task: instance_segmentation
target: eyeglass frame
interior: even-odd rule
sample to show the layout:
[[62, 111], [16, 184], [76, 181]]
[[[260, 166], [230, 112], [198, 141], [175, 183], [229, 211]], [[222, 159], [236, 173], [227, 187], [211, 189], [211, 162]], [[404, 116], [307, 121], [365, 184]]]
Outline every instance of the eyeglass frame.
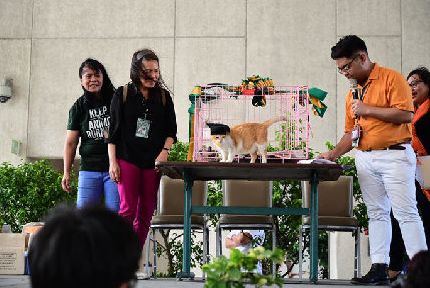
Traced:
[[423, 80], [414, 80], [410, 83], [407, 84], [412, 88], [416, 88], [418, 84], [424, 82]]
[[338, 74], [339, 73], [343, 75], [345, 73], [349, 72], [351, 69], [351, 65], [355, 60], [356, 58], [360, 56], [360, 54], [356, 54], [356, 55], [352, 57], [351, 61], [348, 61], [350, 62], [346, 64], [341, 67], [337, 67]]

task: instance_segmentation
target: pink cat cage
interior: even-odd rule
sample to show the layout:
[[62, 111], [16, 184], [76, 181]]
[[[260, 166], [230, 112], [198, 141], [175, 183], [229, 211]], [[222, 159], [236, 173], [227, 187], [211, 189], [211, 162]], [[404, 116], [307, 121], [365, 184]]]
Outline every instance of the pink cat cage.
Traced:
[[[248, 122], [256, 122], [260, 123], [272, 118], [285, 115], [286, 120], [273, 124], [268, 131], [268, 162], [285, 162], [294, 159], [308, 159], [309, 131], [309, 95], [307, 86], [277, 86], [251, 93], [235, 89], [237, 86], [219, 85], [203, 85], [199, 94], [195, 99], [194, 122], [193, 129], [194, 133], [193, 138], [193, 161], [199, 162], [220, 161], [220, 156], [211, 140], [210, 130], [206, 123], [221, 123], [232, 127], [236, 125]], [[234, 161], [241, 162], [250, 162], [250, 155], [236, 155]], [[259, 155], [257, 162], [261, 160]]]

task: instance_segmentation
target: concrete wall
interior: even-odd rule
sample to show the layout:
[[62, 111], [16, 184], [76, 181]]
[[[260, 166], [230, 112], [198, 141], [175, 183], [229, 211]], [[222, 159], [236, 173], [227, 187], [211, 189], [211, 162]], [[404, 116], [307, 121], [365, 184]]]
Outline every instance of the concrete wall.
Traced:
[[[61, 159], [66, 126], [67, 111], [82, 91], [79, 84], [78, 67], [86, 57], [94, 57], [104, 63], [115, 85], [119, 86], [128, 81], [130, 60], [133, 52], [142, 47], [151, 47], [159, 54], [162, 75], [175, 94], [175, 102], [178, 119], [180, 140], [188, 140], [188, 95], [193, 85], [212, 82], [239, 84], [241, 79], [254, 73], [272, 77], [277, 84], [316, 86], [330, 92], [325, 102], [329, 108], [323, 119], [311, 117], [312, 132], [311, 147], [317, 151], [325, 150], [324, 141], [336, 142], [342, 135], [344, 122], [344, 97], [349, 83], [338, 73], [330, 56], [330, 48], [342, 35], [357, 34], [366, 41], [371, 59], [383, 65], [398, 69], [405, 75], [418, 65], [430, 66], [428, 50], [430, 43], [429, 0], [257, 0], [95, 0], [90, 2], [81, 0], [0, 0], [0, 77], [13, 78], [13, 98], [0, 106], [0, 162], [7, 161], [18, 163], [29, 158], [44, 158]], [[18, 155], [11, 154], [11, 140], [22, 142], [22, 149]], [[343, 259], [340, 252], [339, 261]]]
[[[77, 71], [82, 59], [93, 56], [105, 64], [115, 85], [119, 86], [128, 81], [131, 54], [141, 47], [152, 47], [161, 57], [161, 72], [167, 83], [174, 91], [179, 127], [179, 139], [188, 139], [188, 94], [193, 86], [200, 83], [219, 82], [237, 84], [245, 77], [255, 73], [270, 76], [279, 84], [300, 84], [319, 87], [329, 92], [326, 102], [329, 108], [323, 119], [311, 117], [312, 132], [311, 147], [318, 151], [325, 150], [324, 141], [336, 142], [342, 134], [344, 118], [343, 98], [348, 86], [343, 76], [336, 73], [335, 65], [329, 56], [331, 47], [344, 34], [358, 34], [367, 42], [371, 59], [406, 73], [419, 64], [430, 66], [430, 58], [426, 50], [430, 41], [428, 14], [430, 10], [430, 2], [422, 0], [386, 0], [376, 1], [322, 0], [305, 1], [297, 0], [226, 0], [212, 1], [190, 0], [167, 0], [155, 1], [145, 0], [115, 1], [97, 0], [90, 2], [79, 0], [54, 1], [44, 0], [0, 0], [0, 77], [12, 78], [14, 85], [13, 99], [0, 106], [0, 161], [19, 162], [28, 158], [61, 158], [68, 109], [81, 92]], [[15, 156], [10, 150], [12, 139], [22, 143], [21, 153]]]

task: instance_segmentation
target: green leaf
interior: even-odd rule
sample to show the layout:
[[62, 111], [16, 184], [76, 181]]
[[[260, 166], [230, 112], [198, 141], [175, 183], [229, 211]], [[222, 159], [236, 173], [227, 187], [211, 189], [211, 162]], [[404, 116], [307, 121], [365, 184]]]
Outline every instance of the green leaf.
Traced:
[[15, 167], [9, 163], [0, 163], [0, 221], [3, 225], [5, 223], [10, 224], [13, 232], [20, 232], [24, 224], [31, 222], [36, 222], [41, 221], [51, 208], [62, 202], [75, 202], [77, 186], [77, 179], [76, 175], [72, 174], [72, 193], [67, 193], [62, 190], [61, 186], [62, 172], [56, 170], [50, 165], [48, 161], [43, 160], [30, 163], [24, 163]]

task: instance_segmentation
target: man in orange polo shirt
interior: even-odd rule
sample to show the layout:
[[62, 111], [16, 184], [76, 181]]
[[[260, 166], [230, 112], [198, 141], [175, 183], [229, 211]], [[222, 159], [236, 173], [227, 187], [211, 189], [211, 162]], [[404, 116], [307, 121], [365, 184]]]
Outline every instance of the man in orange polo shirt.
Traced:
[[351, 279], [352, 284], [366, 284], [381, 285], [389, 283], [386, 272], [389, 261], [389, 253], [391, 238], [391, 229], [390, 212], [391, 208], [400, 225], [407, 252], [410, 258], [422, 250], [427, 250], [422, 221], [417, 211], [414, 186], [416, 158], [410, 143], [411, 139], [411, 122], [414, 110], [412, 102], [411, 91], [404, 77], [396, 71], [382, 67], [370, 61], [365, 42], [355, 35], [349, 35], [340, 39], [336, 45], [331, 48], [331, 56], [335, 61], [339, 72], [354, 83], [358, 83], [355, 95], [350, 90], [346, 97], [345, 133], [333, 150], [323, 153], [318, 157], [333, 160], [348, 152], [353, 148], [357, 148], [355, 159], [358, 177], [364, 201], [366, 205], [369, 221], [370, 254], [372, 263], [371, 269], [364, 277]]

